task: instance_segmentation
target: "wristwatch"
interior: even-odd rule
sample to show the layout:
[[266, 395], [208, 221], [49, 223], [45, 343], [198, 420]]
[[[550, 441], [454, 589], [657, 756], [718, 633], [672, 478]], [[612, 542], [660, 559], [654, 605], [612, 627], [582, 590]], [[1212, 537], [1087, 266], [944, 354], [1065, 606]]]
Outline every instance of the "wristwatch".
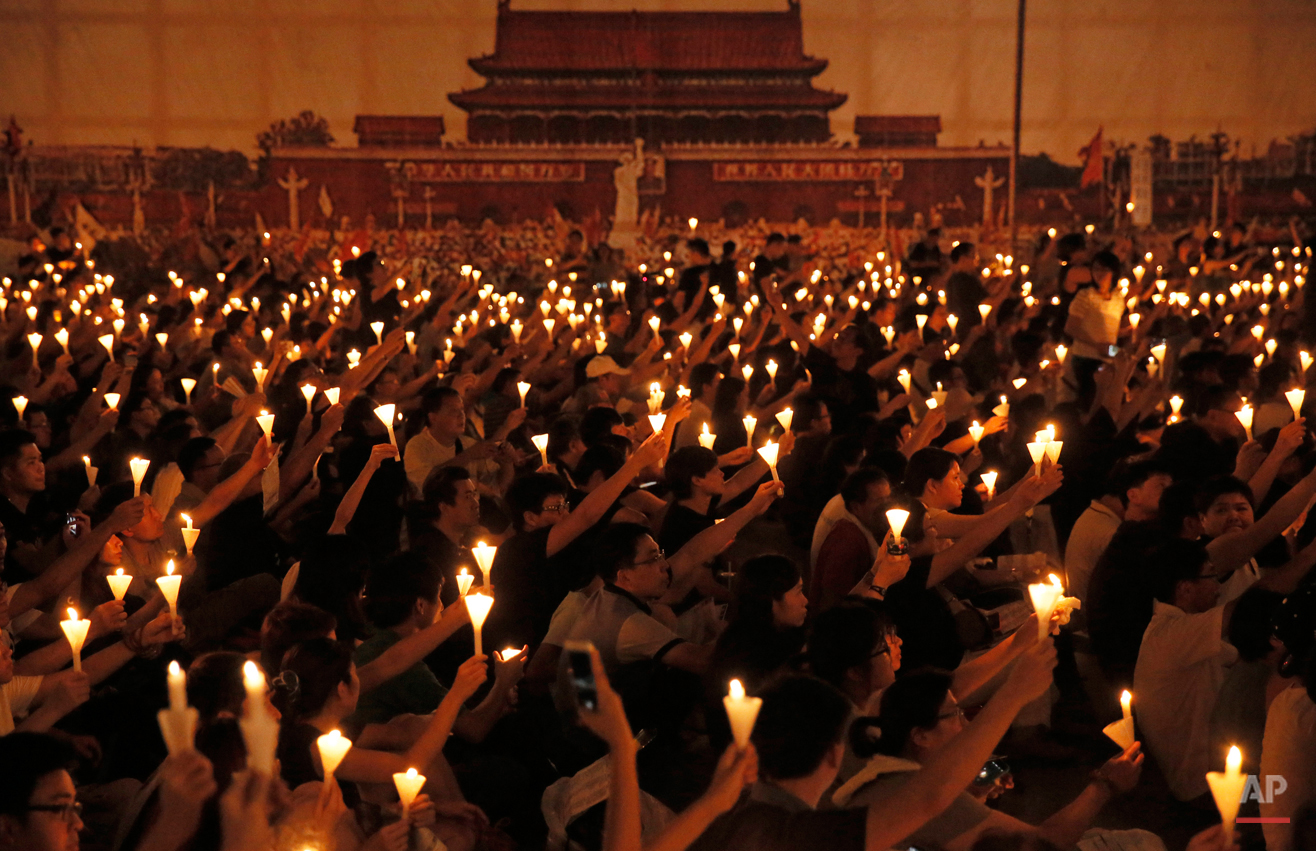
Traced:
[[884, 598], [887, 594], [887, 588], [876, 584], [870, 584], [869, 589]]

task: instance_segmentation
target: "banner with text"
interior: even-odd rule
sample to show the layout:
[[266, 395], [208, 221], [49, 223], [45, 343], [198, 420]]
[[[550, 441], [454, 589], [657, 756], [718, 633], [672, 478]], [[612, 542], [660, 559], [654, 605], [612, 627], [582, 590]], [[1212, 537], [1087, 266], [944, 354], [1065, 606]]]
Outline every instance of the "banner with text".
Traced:
[[824, 161], [751, 161], [747, 162], [713, 162], [713, 180], [720, 181], [864, 181], [879, 179], [898, 180], [903, 179], [903, 164], [897, 161], [844, 162]]

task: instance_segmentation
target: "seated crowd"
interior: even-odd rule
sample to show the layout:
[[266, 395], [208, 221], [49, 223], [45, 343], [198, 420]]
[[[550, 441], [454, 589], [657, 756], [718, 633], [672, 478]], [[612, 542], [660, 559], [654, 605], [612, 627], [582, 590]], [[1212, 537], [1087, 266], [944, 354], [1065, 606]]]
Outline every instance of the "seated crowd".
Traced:
[[[798, 240], [773, 232], [716, 254], [703, 239], [653, 244], [648, 264], [605, 263], [575, 238], [537, 271], [428, 269], [367, 240], [295, 255], [253, 235], [226, 236], [210, 258], [116, 277], [111, 250], [85, 255], [62, 228], [36, 236], [0, 296], [0, 630], [0, 851], [91, 848], [129, 851], [586, 848], [637, 850], [1157, 848], [1316, 850], [1316, 453], [1303, 419], [1316, 315], [1303, 296], [1312, 251], [1294, 226], [1291, 242], [1261, 242], [1237, 226], [1226, 235], [1181, 234], [1162, 257], [1127, 234], [1042, 236], [1025, 264], [926, 232], [908, 257], [820, 267]], [[1265, 830], [1221, 828], [1206, 773], [1223, 769], [1231, 745], [1261, 791], [1242, 802]], [[1079, 773], [1072, 800], [1015, 805], [1010, 759]], [[1155, 825], [1101, 817], [1108, 803], [1137, 789], [1165, 814]], [[1117, 746], [1100, 734], [1129, 690], [1137, 740]], [[1034, 612], [1027, 583], [1062, 583], [1068, 596], [1055, 611]], [[327, 767], [323, 740], [337, 730], [352, 746]], [[748, 739], [738, 696], [759, 706]]]

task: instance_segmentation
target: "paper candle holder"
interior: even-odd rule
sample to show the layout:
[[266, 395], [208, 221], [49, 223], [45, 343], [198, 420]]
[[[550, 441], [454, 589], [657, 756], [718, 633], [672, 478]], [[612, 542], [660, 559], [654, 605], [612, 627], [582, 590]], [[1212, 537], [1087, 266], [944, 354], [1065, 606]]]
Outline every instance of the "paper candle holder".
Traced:
[[326, 780], [333, 775], [352, 746], [351, 740], [343, 736], [340, 730], [335, 729], [317, 738], [317, 746], [321, 759], [323, 774]]
[[1301, 388], [1296, 388], [1285, 392], [1285, 397], [1293, 411], [1295, 420], [1301, 418], [1301, 411], [1305, 398], [1305, 390]]
[[256, 418], [257, 422], [267, 439], [272, 439], [272, 429], [275, 419], [275, 415], [263, 410]]
[[774, 481], [779, 484], [781, 483], [777, 470], [777, 462], [779, 449], [779, 445], [770, 441], [756, 451], [768, 465]]
[[105, 401], [110, 410], [116, 410], [121, 397], [120, 394], [112, 392], [106, 392], [104, 396]]
[[477, 592], [467, 594], [463, 599], [467, 607], [474, 631], [475, 655], [482, 655], [482, 628], [494, 601], [492, 597], [486, 594]]
[[81, 618], [75, 608], [70, 607], [67, 611], [69, 619], [59, 623], [70, 645], [73, 659], [73, 667], [75, 671], [82, 671], [81, 651], [86, 639], [90, 625], [90, 620]]
[[661, 413], [657, 413], [655, 414], [650, 414], [648, 418], [654, 433], [658, 433], [662, 431], [666, 421], [666, 415]]
[[115, 600], [119, 601], [123, 600], [131, 584], [133, 577], [125, 573], [123, 568], [118, 568], [115, 573], [107, 576], [106, 578]]
[[701, 446], [706, 449], [712, 450], [716, 440], [716, 435], [710, 432], [708, 424], [704, 423], [702, 428], [702, 432], [698, 435], [698, 441]]
[[175, 567], [172, 559], [167, 562], [167, 574], [157, 578], [156, 582], [167, 602], [174, 621], [175, 633], [178, 629], [177, 620], [178, 616], [177, 603], [182, 576], [174, 573]]
[[1028, 586], [1029, 595], [1038, 618], [1039, 639], [1043, 639], [1049, 634], [1051, 617], [1057, 603], [1063, 595], [1063, 590], [1048, 582], [1046, 583], [1033, 583]]
[[757, 418], [751, 415], [747, 414], [742, 421], [747, 434], [747, 444], [752, 446], [753, 437], [757, 422]]
[[324, 394], [331, 406], [338, 404], [341, 389], [337, 387], [331, 387], [324, 390]]
[[415, 768], [410, 768], [404, 773], [394, 773], [393, 778], [402, 806], [402, 820], [408, 820], [411, 806], [425, 784], [427, 779], [424, 775], [419, 774]]
[[1241, 773], [1241, 753], [1235, 745], [1229, 749], [1225, 772], [1207, 772], [1206, 778], [1221, 817], [1226, 837], [1231, 837], [1248, 775]]
[[374, 412], [378, 419], [385, 425], [391, 444], [396, 450], [397, 446], [393, 423], [396, 413], [396, 405], [391, 403], [376, 407]]
[[179, 380], [185, 394], [185, 404], [190, 406], [191, 402], [191, 394], [197, 383], [195, 379], [186, 377]]
[[1107, 725], [1103, 729], [1103, 733], [1114, 742], [1123, 750], [1127, 750], [1136, 742], [1136, 734], [1134, 722], [1131, 712], [1131, 705], [1132, 695], [1128, 690], [1124, 690], [1121, 696], [1122, 718]]
[[549, 463], [546, 452], [549, 439], [548, 434], [539, 434], [531, 436], [531, 442], [539, 451], [541, 455], [541, 459], [543, 466], [548, 466]]
[[732, 679], [729, 684], [728, 694], [723, 700], [724, 706], [736, 745], [739, 750], [745, 750], [749, 743], [753, 728], [762, 705], [762, 698], [746, 696], [741, 682], [737, 679]]
[[886, 510], [885, 514], [892, 533], [887, 549], [890, 555], [904, 555], [907, 551], [907, 545], [902, 536], [903, 530], [910, 516], [910, 512], [904, 509], [895, 508]]
[[776, 418], [781, 425], [784, 431], [789, 432], [793, 421], [793, 410], [788, 407], [776, 414]]
[[149, 459], [134, 458], [129, 461], [130, 470], [134, 485], [134, 497], [140, 496], [142, 483], [146, 473], [151, 463]]

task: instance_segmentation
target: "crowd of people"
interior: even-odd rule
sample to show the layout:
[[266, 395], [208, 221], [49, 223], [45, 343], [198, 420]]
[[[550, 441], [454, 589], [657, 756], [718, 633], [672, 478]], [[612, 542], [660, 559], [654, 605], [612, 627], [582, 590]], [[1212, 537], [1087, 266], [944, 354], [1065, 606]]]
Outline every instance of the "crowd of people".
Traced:
[[[0, 849], [123, 849], [127, 851], [584, 848], [607, 849], [1165, 849], [1157, 827], [1187, 827], [1171, 847], [1312, 851], [1316, 832], [1316, 450], [1304, 424], [1316, 305], [1304, 297], [1313, 244], [1303, 224], [1161, 234], [1040, 231], [1018, 258], [927, 228], [900, 245], [867, 246], [846, 229], [671, 229], [647, 236], [630, 258], [561, 221], [507, 235], [488, 223], [477, 230], [194, 233], [160, 244], [146, 264], [107, 241], [90, 250], [62, 227], [34, 234], [0, 292], [0, 557]], [[1012, 767], [1048, 763], [1081, 773], [1088, 785], [1052, 813], [1023, 819]], [[1224, 770], [1231, 745], [1241, 754], [1243, 817], [1265, 819], [1264, 831], [1222, 826], [1206, 772]], [[1133, 792], [1161, 796], [1162, 824], [1108, 830], [1102, 808]], [[1116, 744], [1101, 734], [1127, 689], [1135, 738]], [[1028, 583], [1064, 586], [1061, 605], [1035, 608]]]

